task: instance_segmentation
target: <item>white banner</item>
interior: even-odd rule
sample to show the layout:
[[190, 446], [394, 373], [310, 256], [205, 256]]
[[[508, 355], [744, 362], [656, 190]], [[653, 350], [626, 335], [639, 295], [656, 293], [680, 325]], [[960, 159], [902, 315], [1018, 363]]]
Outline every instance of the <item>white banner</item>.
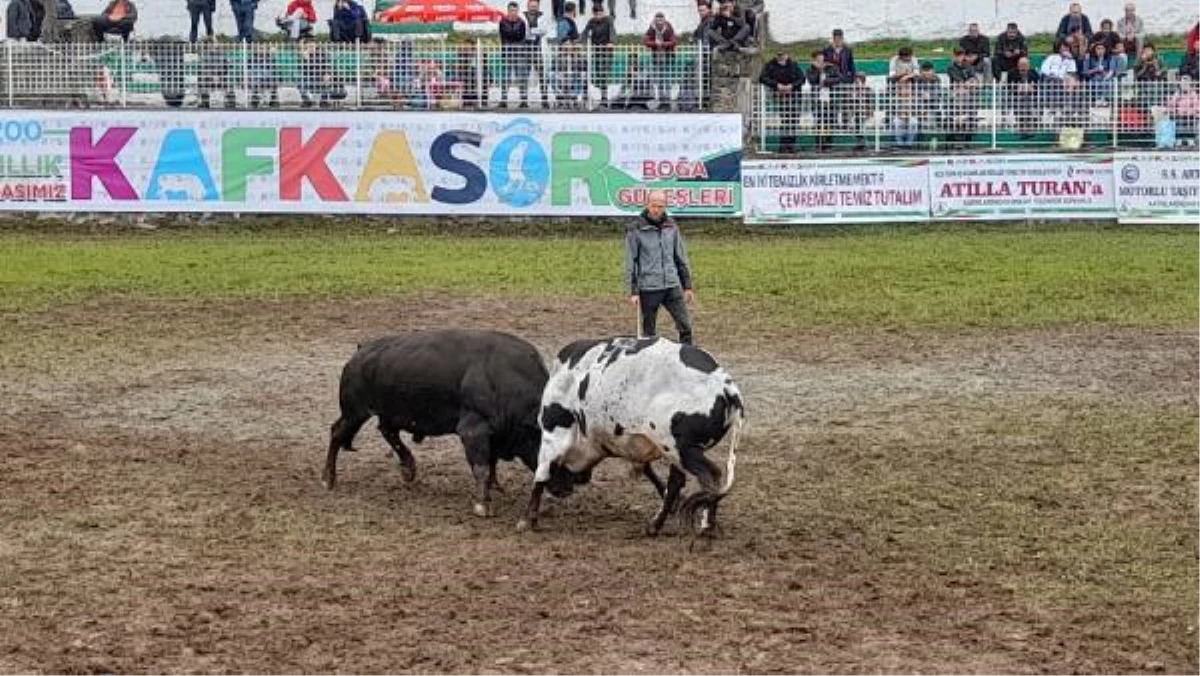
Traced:
[[664, 188], [674, 214], [737, 215], [740, 211], [741, 118], [730, 114], [550, 114], [310, 112], [304, 111], [189, 112], [120, 110], [82, 113], [11, 111], [0, 122], [0, 210], [468, 214], [596, 216], [638, 212], [651, 188]]
[[1195, 152], [1148, 152], [1144, 153], [1116, 153], [1115, 158], [1115, 172], [1117, 177], [1116, 212], [1121, 223], [1175, 223], [1200, 224], [1200, 155]]
[[936, 220], [974, 220], [1112, 218], [1114, 213], [1113, 155], [1048, 155], [948, 156], [931, 159], [929, 168], [932, 199], [932, 217]]
[[743, 165], [742, 178], [745, 219], [746, 223], [817, 223], [927, 221], [930, 213], [928, 159], [855, 159], [851, 160], [804, 160], [748, 161]]

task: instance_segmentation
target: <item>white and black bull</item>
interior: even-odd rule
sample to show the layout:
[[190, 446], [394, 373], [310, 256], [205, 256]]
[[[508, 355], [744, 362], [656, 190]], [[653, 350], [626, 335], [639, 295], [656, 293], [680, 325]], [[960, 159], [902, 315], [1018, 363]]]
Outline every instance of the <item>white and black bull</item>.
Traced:
[[400, 437], [401, 430], [410, 433], [417, 444], [427, 437], [455, 434], [461, 439], [477, 486], [474, 512], [481, 516], [491, 515], [490, 490], [496, 486], [495, 468], [498, 460], [520, 460], [531, 470], [535, 469], [540, 437], [537, 412], [549, 372], [535, 347], [514, 336], [500, 332], [469, 330], [436, 330], [381, 338], [361, 345], [342, 370], [339, 396], [341, 415], [333, 425], [322, 481], [331, 490], [336, 484], [336, 460], [341, 449], [352, 450], [352, 440], [365, 422], [377, 415], [380, 430], [409, 483], [416, 478], [416, 462]]
[[[675, 508], [688, 473], [698, 479], [701, 489], [679, 504], [681, 515], [702, 535], [715, 529], [717, 506], [733, 485], [738, 441], [744, 413], [741, 395], [731, 376], [705, 351], [661, 338], [636, 339], [623, 337], [575, 342], [559, 351], [557, 364], [543, 395], [540, 415], [541, 443], [533, 490], [525, 515], [517, 526], [521, 529], [536, 527], [544, 490], [562, 498], [571, 493], [575, 485], [589, 482], [593, 468], [606, 457], [624, 458], [642, 471], [662, 497], [662, 505], [648, 525], [647, 533], [657, 535]], [[704, 455], [732, 430], [724, 482], [721, 470]], [[670, 471], [665, 486], [651, 467], [659, 458], [670, 462]]]

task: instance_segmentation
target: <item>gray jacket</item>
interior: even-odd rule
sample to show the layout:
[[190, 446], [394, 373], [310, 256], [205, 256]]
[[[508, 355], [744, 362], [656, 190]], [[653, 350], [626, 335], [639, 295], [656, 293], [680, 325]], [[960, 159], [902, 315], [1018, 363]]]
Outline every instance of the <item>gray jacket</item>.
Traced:
[[644, 210], [636, 220], [627, 225], [625, 248], [625, 276], [631, 295], [644, 291], [664, 290], [675, 287], [692, 288], [690, 266], [683, 239], [674, 220], [668, 215], [662, 223], [657, 225], [648, 220]]

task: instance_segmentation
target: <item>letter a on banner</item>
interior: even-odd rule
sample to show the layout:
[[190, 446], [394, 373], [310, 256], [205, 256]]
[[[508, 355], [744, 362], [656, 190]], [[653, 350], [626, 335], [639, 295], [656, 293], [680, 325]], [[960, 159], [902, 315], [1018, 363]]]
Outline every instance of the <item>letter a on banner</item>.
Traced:
[[373, 144], [354, 199], [360, 202], [425, 203], [430, 200], [406, 136], [403, 131], [391, 131], [379, 132]]

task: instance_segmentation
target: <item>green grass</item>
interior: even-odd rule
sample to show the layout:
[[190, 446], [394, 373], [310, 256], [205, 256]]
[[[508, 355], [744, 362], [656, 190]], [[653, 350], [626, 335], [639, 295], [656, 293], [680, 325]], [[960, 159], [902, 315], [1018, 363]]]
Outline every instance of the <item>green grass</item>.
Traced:
[[[1197, 322], [1198, 259], [1196, 230], [1058, 226], [1041, 229], [976, 226], [767, 231], [698, 224], [689, 241], [700, 297], [707, 303], [756, 311], [771, 324], [948, 328], [1034, 326], [1066, 323], [1169, 324]], [[600, 299], [621, 293], [621, 239], [615, 227], [550, 238], [502, 234], [447, 236], [407, 228], [394, 235], [361, 227], [339, 227], [330, 222], [320, 226], [271, 230], [231, 228], [89, 234], [73, 229], [41, 234], [31, 230], [0, 232], [0, 311], [22, 313], [53, 305], [117, 295], [131, 299], [308, 298], [390, 295], [435, 289], [468, 294], [558, 295]]]

